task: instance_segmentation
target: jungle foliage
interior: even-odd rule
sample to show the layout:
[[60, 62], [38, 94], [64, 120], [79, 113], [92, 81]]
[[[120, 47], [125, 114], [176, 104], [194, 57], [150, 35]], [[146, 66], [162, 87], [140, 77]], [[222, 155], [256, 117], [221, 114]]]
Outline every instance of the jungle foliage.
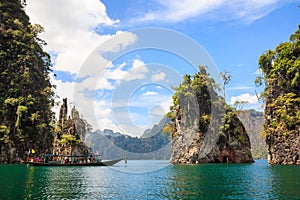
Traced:
[[0, 3], [0, 42], [1, 40], [0, 49], [0, 151], [6, 151], [7, 157], [2, 157], [0, 162], [14, 162], [10, 154], [16, 154], [22, 157], [29, 148], [33, 148], [37, 151], [43, 151], [51, 146], [53, 137], [52, 132], [52, 126], [50, 125], [54, 118], [51, 108], [54, 104], [53, 95], [53, 86], [50, 81], [49, 74], [50, 70], [50, 56], [42, 49], [46, 43], [37, 36], [43, 31], [43, 26], [31, 24], [28, 17], [23, 9], [24, 1], [16, 0], [2, 0]]
[[[173, 104], [170, 108], [170, 112], [165, 115], [172, 120], [163, 128], [163, 132], [171, 134], [172, 138], [175, 136], [178, 131], [178, 125], [176, 125], [176, 121], [181, 123], [185, 123], [188, 127], [192, 125], [187, 121], [189, 120], [182, 121], [181, 116], [189, 116], [191, 113], [182, 113], [191, 111], [184, 107], [192, 107], [195, 109], [199, 110], [197, 118], [198, 120], [197, 126], [199, 132], [206, 133], [210, 125], [214, 123], [218, 125], [218, 127], [214, 127], [216, 131], [228, 132], [232, 132], [235, 134], [239, 134], [240, 130], [239, 131], [240, 124], [236, 124], [236, 120], [238, 111], [235, 107], [231, 107], [225, 103], [224, 97], [223, 97], [217, 93], [221, 91], [220, 87], [215, 81], [207, 72], [206, 67], [202, 66], [199, 66], [199, 72], [193, 75], [185, 75], [182, 82], [179, 86], [175, 88], [175, 92], [173, 96]], [[225, 71], [222, 77], [224, 82], [222, 86], [223, 90], [225, 90], [225, 86], [230, 81], [231, 77], [228, 71]], [[195, 105], [192, 105], [190, 100], [189, 102], [189, 97], [195, 98]], [[217, 123], [216, 120], [220, 120]]]
[[259, 86], [264, 84], [265, 88], [262, 96], [266, 104], [265, 111], [265, 118], [263, 134], [267, 136], [272, 134], [287, 135], [295, 131], [300, 129], [300, 25], [298, 30], [290, 36], [290, 41], [279, 44], [274, 50], [268, 50], [261, 55], [259, 59], [259, 66], [264, 76], [257, 77], [255, 83]]

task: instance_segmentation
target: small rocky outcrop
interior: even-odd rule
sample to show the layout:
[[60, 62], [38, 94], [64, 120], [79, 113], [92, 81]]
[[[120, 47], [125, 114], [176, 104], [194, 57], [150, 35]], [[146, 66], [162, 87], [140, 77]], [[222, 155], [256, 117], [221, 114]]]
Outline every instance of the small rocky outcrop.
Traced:
[[[231, 121], [228, 128], [219, 134], [214, 133], [215, 130], [211, 127], [209, 129], [206, 133], [202, 133], [195, 127], [183, 128], [179, 128], [175, 136], [172, 140], [172, 148], [171, 163], [177, 164], [180, 163], [188, 164], [209, 163], [250, 163], [254, 162], [251, 152], [251, 147], [250, 140], [244, 127], [240, 120], [238, 118], [236, 114], [231, 118]], [[181, 120], [186, 120], [184, 116]]]
[[[75, 107], [72, 108], [71, 116], [68, 116], [68, 108], [67, 99], [65, 98], [61, 106], [60, 111], [59, 118], [56, 129], [56, 135], [54, 139], [53, 146], [53, 155], [92, 155], [92, 150], [84, 144], [85, 137], [86, 133], [86, 126], [83, 119], [79, 118], [79, 114]], [[81, 129], [77, 130], [79, 126]]]
[[206, 72], [205, 68], [200, 67], [199, 72], [192, 77], [188, 75], [184, 76], [184, 80], [176, 90], [173, 99], [173, 106], [167, 116], [172, 120], [164, 128], [164, 132], [168, 132], [172, 134], [172, 144], [171, 163], [197, 164], [198, 163], [250, 163], [254, 162], [251, 152], [251, 146], [249, 138], [245, 129], [242, 123], [237, 116], [237, 112], [225, 104], [224, 99], [217, 94], [214, 89], [216, 85]]

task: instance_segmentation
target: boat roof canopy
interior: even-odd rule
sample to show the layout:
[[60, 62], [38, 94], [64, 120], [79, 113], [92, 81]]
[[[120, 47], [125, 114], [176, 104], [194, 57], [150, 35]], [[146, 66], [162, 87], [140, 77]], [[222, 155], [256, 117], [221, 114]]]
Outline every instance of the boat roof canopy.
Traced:
[[50, 154], [43, 154], [43, 156], [48, 157], [52, 157], [50, 156], [57, 157], [82, 157], [97, 156], [101, 156], [99, 155], [90, 154], [80, 155], [64, 155]]

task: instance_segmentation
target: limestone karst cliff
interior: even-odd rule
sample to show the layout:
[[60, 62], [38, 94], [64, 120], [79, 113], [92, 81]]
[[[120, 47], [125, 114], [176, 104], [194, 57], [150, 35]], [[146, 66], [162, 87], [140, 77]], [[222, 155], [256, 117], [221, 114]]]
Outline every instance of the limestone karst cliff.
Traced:
[[251, 145], [251, 149], [252, 155], [254, 159], [267, 159], [267, 148], [264, 136], [260, 134], [263, 128], [263, 124], [264, 120], [263, 112], [257, 111], [253, 109], [249, 109], [251, 110], [242, 110], [238, 112], [238, 116], [245, 128], [250, 139]]
[[215, 92], [214, 88], [215, 84], [214, 80], [210, 78], [205, 69], [200, 67], [199, 72], [192, 77], [187, 75], [185, 76], [183, 81], [176, 91], [173, 97], [173, 106], [168, 114], [172, 121], [163, 130], [172, 134], [172, 146], [171, 163], [184, 163], [188, 164], [201, 163], [249, 163], [254, 162], [252, 157], [250, 140], [243, 125], [237, 116], [237, 113], [229, 107], [225, 105], [224, 100]]
[[263, 75], [256, 79], [257, 86], [264, 85], [265, 89], [262, 96], [265, 102], [264, 123], [264, 128], [263, 132], [266, 137], [266, 141], [268, 149], [268, 160], [270, 164], [300, 164], [300, 64], [299, 60], [300, 56], [300, 25], [299, 28], [295, 33], [291, 35], [289, 42], [285, 42], [278, 45], [275, 50], [269, 50], [262, 54], [259, 60], [259, 64]]
[[86, 146], [84, 142], [86, 133], [88, 130], [88, 125], [84, 120], [79, 117], [79, 112], [73, 107], [71, 111], [71, 115], [68, 116], [68, 107], [67, 100], [65, 97], [61, 106], [60, 110], [59, 119], [55, 130], [56, 134], [53, 144], [53, 149], [52, 154], [59, 155], [89, 155], [93, 154], [92, 150]]
[[43, 47], [46, 42], [39, 38], [39, 33], [43, 32], [43, 27], [37, 24], [31, 24], [28, 16], [25, 12], [23, 1], [17, 0], [1, 0], [0, 5], [0, 87], [0, 163], [19, 163], [25, 160], [29, 152], [33, 149], [37, 152], [46, 152], [51, 149], [53, 138], [51, 122], [53, 124], [54, 115], [51, 109], [54, 103], [54, 99], [53, 86], [50, 80], [51, 64], [49, 55], [45, 52]]

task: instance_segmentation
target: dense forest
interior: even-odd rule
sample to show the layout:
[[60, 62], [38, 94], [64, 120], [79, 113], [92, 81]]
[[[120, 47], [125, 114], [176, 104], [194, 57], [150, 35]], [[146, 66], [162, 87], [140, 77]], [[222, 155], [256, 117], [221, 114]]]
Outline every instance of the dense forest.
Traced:
[[0, 4], [1, 13], [0, 22], [0, 123], [0, 163], [12, 163], [20, 161], [30, 149], [34, 149], [39, 152], [44, 152], [51, 148], [53, 138], [51, 122], [55, 119], [51, 109], [54, 103], [52, 86], [49, 78], [50, 66], [50, 57], [43, 49], [45, 42], [38, 37], [38, 34], [44, 30], [40, 25], [34, 25], [30, 23], [29, 18], [24, 11], [23, 2], [19, 0], [2, 0]]
[[274, 164], [300, 164], [300, 138], [299, 134], [300, 130], [300, 25], [299, 28], [295, 33], [291, 35], [289, 41], [278, 45], [275, 50], [269, 50], [262, 54], [259, 59], [259, 63], [263, 76], [257, 77], [256, 82], [258, 86], [262, 85], [266, 86], [262, 95], [265, 102], [265, 118], [263, 134], [266, 136], [266, 141], [268, 146], [269, 158], [269, 163]]

